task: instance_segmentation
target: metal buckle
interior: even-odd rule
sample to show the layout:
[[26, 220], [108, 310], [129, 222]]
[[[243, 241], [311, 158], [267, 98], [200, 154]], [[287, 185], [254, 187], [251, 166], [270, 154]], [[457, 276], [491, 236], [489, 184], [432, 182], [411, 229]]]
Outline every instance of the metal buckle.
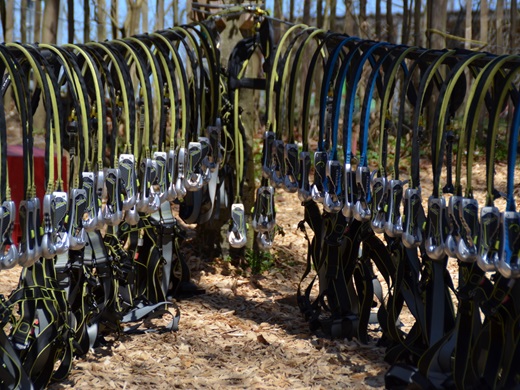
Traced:
[[475, 262], [478, 253], [476, 244], [478, 239], [479, 231], [478, 210], [479, 206], [477, 200], [470, 198], [462, 198], [459, 214], [461, 223], [460, 236], [461, 236], [457, 246], [457, 256], [461, 261], [468, 262]]
[[402, 240], [405, 247], [410, 248], [417, 248], [422, 242], [422, 230], [418, 219], [422, 208], [421, 193], [420, 189], [407, 188], [405, 191], [403, 199], [404, 199], [403, 228]]
[[404, 183], [400, 180], [393, 179], [389, 181], [388, 188], [388, 210], [384, 230], [389, 237], [397, 237], [401, 236], [403, 232], [402, 217], [400, 211], [400, 207], [402, 202], [403, 194], [403, 185]]
[[150, 214], [158, 210], [160, 206], [160, 200], [158, 194], [154, 193], [152, 189], [152, 184], [155, 182], [157, 173], [155, 161], [149, 158], [145, 158], [142, 162], [140, 168], [141, 177], [140, 184], [141, 185], [138, 200], [136, 206], [137, 211], [147, 214]]
[[43, 234], [41, 246], [43, 257], [50, 259], [59, 254], [65, 253], [69, 248], [69, 239], [68, 232], [65, 226], [65, 222], [68, 216], [68, 193], [55, 191], [51, 194], [45, 194], [43, 202]]
[[369, 221], [371, 218], [371, 211], [369, 205], [371, 200], [370, 185], [371, 178], [371, 174], [368, 167], [364, 166], [358, 166], [355, 173], [357, 193], [357, 199], [354, 205], [353, 212], [353, 217], [357, 220], [361, 222]]
[[427, 215], [425, 247], [426, 253], [431, 260], [441, 260], [445, 255], [445, 244], [444, 240], [445, 236], [445, 217], [446, 205], [444, 197], [438, 197], [430, 196], [428, 200], [428, 215]]
[[265, 232], [270, 231], [274, 228], [275, 224], [274, 195], [274, 188], [271, 186], [263, 186], [258, 188], [256, 198], [252, 221], [252, 226], [255, 231], [260, 232]]
[[120, 175], [124, 189], [122, 209], [126, 211], [132, 209], [135, 205], [137, 198], [137, 179], [135, 167], [135, 156], [131, 154], [121, 154], [119, 158], [119, 162], [118, 166], [120, 171]]
[[498, 270], [502, 276], [509, 279], [513, 278], [515, 279], [520, 277], [520, 266], [519, 262], [520, 254], [520, 212], [506, 211], [501, 214], [501, 231], [502, 235], [501, 240], [502, 245], [498, 265]]
[[87, 235], [84, 226], [87, 217], [88, 195], [86, 189], [72, 189], [70, 198], [69, 217], [68, 235], [69, 237], [69, 249], [74, 250], [80, 250], [86, 245]]
[[297, 144], [291, 143], [293, 144], [286, 144], [284, 149], [285, 167], [285, 172], [284, 187], [286, 191], [293, 193], [298, 191], [299, 185], [298, 181], [299, 171], [299, 149]]
[[274, 164], [271, 176], [271, 180], [275, 188], [283, 188], [285, 183], [285, 175], [286, 171], [285, 166], [285, 146], [283, 140], [275, 139], [273, 143]]
[[167, 152], [154, 152], [153, 158], [155, 162], [156, 170], [156, 179], [152, 188], [154, 193], [158, 195], [161, 204], [166, 201], [168, 197], [167, 188], [168, 181], [167, 168]]
[[478, 254], [476, 258], [478, 264], [481, 269], [486, 272], [492, 272], [498, 269], [499, 256], [502, 251], [502, 243], [501, 238], [502, 234], [501, 229], [501, 214], [498, 208], [493, 206], [486, 206], [481, 209], [480, 216], [480, 231], [478, 243]]
[[461, 224], [460, 219], [460, 211], [462, 196], [452, 195], [449, 200], [447, 209], [447, 213], [448, 233], [445, 239], [445, 251], [446, 255], [453, 258], [457, 258], [457, 247], [460, 240], [460, 228]]
[[386, 200], [387, 196], [387, 181], [385, 177], [376, 177], [372, 179], [372, 212], [371, 227], [375, 233], [383, 233], [385, 228], [386, 220], [386, 209], [387, 205]]
[[210, 153], [208, 154], [209, 168], [211, 172], [215, 171], [220, 164], [222, 159], [221, 146], [221, 135], [222, 129], [219, 119], [217, 122], [217, 126], [208, 126], [206, 130], [206, 134], [209, 141]]
[[103, 219], [106, 224], [110, 226], [117, 226], [122, 222], [123, 218], [123, 195], [120, 186], [121, 182], [120, 171], [117, 167], [107, 169], [105, 182], [107, 191], [107, 198], [104, 210], [103, 211]]
[[176, 159], [176, 155], [175, 150], [171, 149], [168, 153], [167, 160], [167, 200], [171, 202], [177, 198], [177, 194], [175, 186]]
[[263, 232], [258, 232], [256, 239], [258, 246], [261, 250], [266, 251], [270, 250], [272, 248], [274, 240], [274, 230]]
[[344, 172], [344, 205], [342, 211], [343, 215], [348, 219], [352, 219], [354, 216], [355, 196], [354, 191], [354, 185], [355, 173], [352, 169], [352, 165], [346, 162]]
[[182, 146], [179, 150], [177, 157], [177, 173], [175, 187], [178, 199], [182, 199], [186, 196], [187, 190], [185, 186], [185, 168], [187, 164], [187, 149]]
[[211, 180], [212, 174], [215, 170], [214, 164], [210, 161], [211, 147], [208, 137], [202, 137], [202, 136], [198, 138], [198, 141], [201, 145], [201, 166], [203, 179], [203, 183], [207, 183]]
[[273, 175], [273, 171], [272, 164], [273, 156], [272, 156], [275, 137], [274, 132], [266, 131], [263, 137], [262, 162], [262, 173], [263, 177], [267, 179], [271, 179]]
[[86, 231], [93, 231], [97, 228], [98, 224], [98, 212], [100, 208], [96, 198], [96, 185], [95, 174], [92, 172], [82, 172], [82, 188], [85, 192], [86, 200], [85, 211], [84, 209], [85, 216], [81, 218], [83, 219], [82, 226]]
[[234, 203], [231, 207], [231, 215], [232, 221], [228, 235], [228, 241], [231, 247], [236, 248], [241, 248], [245, 246], [247, 242], [247, 229], [246, 225], [245, 216], [244, 205], [240, 203]]
[[202, 162], [202, 147], [200, 142], [189, 142], [188, 147], [188, 162], [186, 172], [186, 177], [185, 186], [188, 191], [198, 191], [203, 187], [204, 183], [201, 164]]
[[340, 162], [336, 160], [328, 160], [326, 166], [327, 188], [324, 195], [323, 206], [324, 210], [330, 213], [338, 213], [343, 208], [343, 203], [341, 199], [342, 185], [342, 166]]
[[8, 269], [12, 268], [18, 264], [19, 258], [18, 248], [13, 243], [12, 237], [16, 215], [16, 206], [14, 201], [4, 201], [0, 207], [0, 269]]
[[21, 237], [20, 246], [18, 252], [19, 258], [17, 263], [24, 267], [29, 267], [35, 263], [39, 259], [41, 252], [38, 241], [39, 229], [39, 216], [40, 206], [39, 199], [35, 197], [31, 199], [21, 201], [19, 208], [19, 216], [21, 231]]
[[314, 164], [315, 166], [314, 181], [311, 187], [311, 195], [313, 200], [318, 203], [323, 203], [325, 194], [324, 191], [326, 183], [326, 169], [328, 157], [326, 152], [318, 151], [314, 153]]
[[311, 200], [312, 198], [310, 190], [309, 176], [311, 165], [310, 152], [303, 151], [299, 153], [298, 193], [298, 197], [301, 202], [305, 202]]

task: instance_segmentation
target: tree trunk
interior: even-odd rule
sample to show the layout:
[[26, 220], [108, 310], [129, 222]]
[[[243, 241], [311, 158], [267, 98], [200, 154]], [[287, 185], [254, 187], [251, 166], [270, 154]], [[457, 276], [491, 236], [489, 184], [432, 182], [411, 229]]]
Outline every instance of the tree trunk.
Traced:
[[[323, 4], [322, 0], [317, 0], [317, 25], [319, 28], [323, 28], [324, 26]], [[305, 17], [305, 11], [306, 3], [309, 3], [307, 6], [307, 11], [309, 14], [309, 19], [310, 21], [310, 1], [306, 0], [304, 4], [304, 19]]]
[[7, 42], [12, 42], [14, 39], [14, 1], [10, 1], [8, 0], [6, 5], [5, 20], [5, 25], [4, 40]]
[[403, 0], [403, 13], [402, 30], [401, 43], [404, 44], [408, 44], [409, 38], [409, 16], [410, 12], [409, 11], [408, 0]]
[[143, 32], [145, 33], [149, 31], [148, 28], [148, 7], [146, 3], [144, 7], [141, 7], [142, 27], [142, 31], [139, 31], [139, 23], [138, 21], [137, 33], [139, 32]]
[[362, 38], [369, 38], [369, 33], [368, 35], [369, 29], [366, 21], [367, 19], [366, 13], [367, 5], [367, 0], [360, 0], [359, 22], [358, 25], [359, 30], [358, 33]]
[[42, 37], [41, 34], [42, 9], [42, 4], [40, 0], [36, 0], [35, 2], [34, 17], [34, 42], [41, 42]]
[[20, 13], [20, 32], [21, 42], [25, 43], [26, 41], [27, 43], [27, 0], [21, 0]]
[[421, 0], [415, 0], [414, 15], [414, 45], [420, 47], [423, 45], [422, 35], [421, 30]]
[[60, 6], [60, 0], [46, 0], [45, 5], [43, 19], [42, 38], [42, 42], [51, 44], [55, 44], [57, 41], [57, 35], [58, 21]]
[[375, 33], [376, 39], [380, 39], [381, 37], [381, 0], [376, 0], [375, 13]]
[[112, 39], [117, 39], [119, 36], [118, 15], [118, 0], [112, 0], [111, 3], [110, 15], [111, 23], [112, 35]]
[[332, 31], [336, 31], [336, 15], [337, 1], [335, 0], [330, 0], [330, 30]]
[[[303, 13], [303, 23], [309, 25], [310, 23], [310, 16], [311, 0], [304, 0]], [[322, 27], [322, 23], [318, 23], [318, 27]], [[318, 13], [319, 16], [322, 13]], [[319, 2], [319, 0], [318, 0], [318, 4]]]
[[496, 5], [496, 54], [504, 54], [504, 39], [503, 34], [504, 12], [504, 0], [497, 0]]
[[[283, 20], [283, 2], [281, 1], [275, 1], [274, 6], [274, 15], [273, 13], [274, 18], [281, 20]], [[274, 26], [275, 38], [275, 42], [278, 42], [283, 33], [283, 28], [284, 24], [282, 23], [275, 23]]]
[[294, 16], [295, 0], [290, 0], [289, 5], [289, 20], [290, 22], [294, 22]]
[[83, 42], [86, 43], [90, 41], [90, 0], [84, 0], [84, 29]]
[[387, 41], [390, 42], [394, 42], [394, 30], [393, 23], [392, 4], [392, 0], [387, 0], [386, 8], [386, 12], [387, 32]]
[[465, 25], [465, 49], [469, 49], [471, 48], [471, 44], [470, 42], [472, 38], [472, 0], [466, 0], [466, 4]]
[[157, 0], [156, 3], [156, 10], [155, 23], [154, 30], [163, 30], [164, 28], [164, 0]]
[[511, 13], [510, 21], [510, 52], [513, 53], [517, 51], [516, 42], [517, 21], [518, 15], [517, 1], [515, 0], [511, 0], [511, 5], [510, 9]]
[[124, 25], [124, 35], [127, 36], [135, 35], [137, 32], [139, 27], [139, 23], [141, 12], [142, 0], [127, 0], [128, 10], [127, 16]]
[[433, 30], [444, 32], [446, 31], [447, 14], [447, 0], [427, 0], [427, 32], [428, 30], [427, 38], [429, 48], [438, 49], [444, 49], [446, 46], [446, 41], [444, 36], [436, 33], [432, 33]]
[[486, 47], [488, 44], [488, 19], [489, 21], [488, 12], [488, 5], [487, 0], [481, 0], [480, 3], [480, 39], [481, 41], [486, 43]]
[[106, 25], [106, 0], [96, 0], [98, 1], [97, 6], [97, 40], [101, 42], [106, 40], [107, 38]]

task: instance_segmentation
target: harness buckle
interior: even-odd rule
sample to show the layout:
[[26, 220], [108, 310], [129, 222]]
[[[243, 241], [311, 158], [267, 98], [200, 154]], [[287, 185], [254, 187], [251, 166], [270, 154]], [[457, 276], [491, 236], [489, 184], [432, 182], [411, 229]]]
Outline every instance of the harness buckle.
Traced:
[[69, 248], [69, 239], [68, 232], [65, 226], [65, 222], [68, 216], [68, 195], [66, 192], [56, 191], [51, 194], [44, 195], [43, 204], [43, 214], [44, 218], [43, 222], [44, 234], [42, 238], [41, 248], [43, 257], [50, 259], [59, 254], [65, 253]]
[[387, 188], [387, 179], [384, 177], [374, 177], [372, 180], [372, 215], [371, 226], [375, 233], [383, 233], [385, 228], [386, 220], [386, 199], [388, 195]]
[[252, 226], [255, 231], [260, 232], [266, 232], [270, 231], [274, 228], [275, 224], [274, 195], [274, 188], [271, 186], [263, 186], [258, 188], [256, 198], [252, 221]]
[[357, 193], [357, 199], [354, 205], [353, 211], [353, 215], [356, 220], [363, 222], [370, 220], [371, 216], [371, 211], [369, 206], [371, 199], [370, 187], [371, 175], [369, 168], [366, 166], [358, 166], [355, 173]]
[[303, 202], [310, 201], [311, 197], [309, 178], [310, 168], [311, 170], [311, 164], [310, 153], [306, 151], [299, 152], [299, 159], [298, 182], [298, 196], [300, 201]]
[[167, 153], [158, 151], [159, 152], [154, 152], [153, 157], [155, 163], [156, 171], [156, 175], [155, 180], [152, 187], [153, 189], [153, 193], [157, 195], [161, 204], [166, 201], [168, 196], [167, 191], [167, 183], [168, 179], [167, 174]]
[[[216, 165], [211, 162], [209, 157], [211, 150], [211, 148], [208, 137], [202, 137], [202, 136], [197, 139], [201, 146], [201, 166], [203, 181], [203, 183], [207, 183], [211, 180], [212, 174], [215, 171]], [[213, 170], [211, 169], [213, 166]]]
[[402, 239], [404, 246], [408, 248], [417, 248], [422, 242], [422, 230], [419, 221], [419, 216], [421, 213], [422, 208], [421, 197], [421, 189], [407, 188], [404, 194], [403, 232]]
[[103, 211], [103, 219], [106, 224], [110, 226], [117, 226], [123, 221], [123, 195], [120, 187], [121, 181], [121, 177], [119, 168], [109, 168], [106, 173], [106, 177], [105, 181], [107, 190], [107, 199], [105, 207]]
[[271, 179], [273, 183], [275, 188], [283, 188], [285, 184], [285, 175], [286, 171], [285, 164], [285, 145], [283, 140], [275, 139], [273, 143], [274, 165], [272, 170]]
[[95, 174], [92, 172], [82, 172], [82, 189], [85, 191], [86, 201], [84, 212], [85, 216], [81, 216], [82, 222], [81, 226], [87, 231], [93, 231], [97, 228], [98, 224], [98, 217], [103, 217], [98, 215], [98, 212], [100, 208], [98, 202], [96, 198], [96, 185]]
[[323, 203], [325, 194], [324, 195], [324, 191], [326, 184], [326, 168], [328, 157], [326, 152], [320, 151], [314, 152], [314, 163], [315, 167], [314, 180], [313, 184], [311, 187], [311, 195], [313, 200], [318, 203]]
[[220, 119], [217, 119], [217, 126], [208, 126], [206, 130], [206, 134], [209, 141], [209, 145], [210, 147], [208, 156], [209, 168], [212, 172], [216, 170], [220, 164], [222, 159], [221, 146], [221, 136], [222, 128], [221, 124]]
[[342, 187], [342, 167], [341, 163], [337, 160], [328, 160], [326, 166], [327, 189], [324, 194], [323, 206], [324, 210], [330, 213], [338, 213], [343, 208], [343, 203], [341, 199]]
[[14, 201], [4, 201], [0, 207], [0, 269], [8, 269], [13, 267], [18, 264], [19, 259], [18, 248], [13, 243], [12, 237], [16, 215], [16, 206]]
[[446, 205], [444, 197], [438, 197], [430, 196], [428, 200], [428, 213], [426, 227], [427, 225], [425, 244], [426, 255], [433, 260], [440, 260], [445, 254], [445, 245], [444, 241], [446, 224], [445, 220], [446, 214]]
[[293, 143], [285, 144], [284, 154], [285, 162], [285, 173], [284, 186], [285, 190], [292, 193], [297, 192], [299, 187], [298, 183], [299, 169], [299, 149], [297, 144]]
[[519, 262], [520, 256], [520, 213], [513, 211], [506, 211], [501, 214], [501, 231], [502, 235], [501, 240], [502, 245], [498, 265], [498, 270], [503, 277], [510, 279], [515, 279], [520, 277], [520, 266]]
[[472, 198], [462, 198], [459, 213], [461, 224], [460, 235], [460, 239], [457, 246], [457, 256], [461, 261], [470, 262], [476, 261], [477, 251], [477, 247], [476, 245], [479, 233], [478, 209], [479, 207], [477, 200]]
[[403, 183], [401, 180], [393, 179], [389, 181], [388, 190], [388, 210], [385, 224], [384, 229], [386, 233], [389, 237], [397, 237], [401, 236], [403, 232], [402, 217], [400, 211], [400, 207], [402, 202], [403, 194]]
[[445, 239], [445, 251], [446, 255], [453, 258], [457, 258], [457, 247], [460, 240], [460, 228], [461, 224], [460, 217], [460, 211], [462, 200], [462, 196], [452, 195], [449, 200], [447, 210], [447, 219], [448, 233]]
[[83, 188], [81, 189], [72, 189], [70, 198], [69, 217], [68, 235], [69, 237], [69, 249], [74, 250], [81, 250], [86, 244], [87, 238], [84, 225], [86, 218], [90, 218], [87, 211], [88, 201], [88, 192]]
[[480, 216], [480, 228], [478, 244], [478, 254], [476, 258], [478, 264], [481, 269], [486, 272], [491, 272], [498, 269], [499, 254], [502, 252], [502, 240], [501, 242], [502, 233], [501, 214], [498, 208], [493, 206], [486, 206], [481, 209]]
[[266, 131], [263, 138], [262, 161], [262, 174], [264, 178], [268, 179], [272, 178], [273, 174], [272, 159], [273, 161], [273, 148], [275, 137], [274, 132], [270, 131]]
[[189, 142], [188, 147], [188, 162], [186, 172], [186, 177], [185, 186], [188, 191], [196, 191], [202, 188], [204, 183], [203, 178], [201, 162], [202, 164], [202, 147], [200, 142]]
[[345, 196], [343, 209], [342, 210], [343, 215], [348, 219], [352, 219], [354, 216], [355, 198], [354, 187], [355, 173], [352, 169], [351, 163], [345, 163], [344, 176], [344, 196]]
[[177, 157], [174, 149], [170, 149], [168, 152], [167, 161], [167, 200], [171, 202], [177, 198], [177, 194], [175, 184], [175, 179], [176, 161]]
[[40, 220], [39, 216], [40, 212], [40, 203], [39, 198], [35, 197], [28, 200], [24, 200], [20, 202], [19, 211], [19, 215], [21, 231], [21, 238], [19, 250], [18, 252], [19, 256], [18, 264], [24, 267], [28, 267], [34, 264], [39, 259], [41, 252], [39, 241]]
[[187, 152], [186, 148], [182, 147], [179, 150], [177, 157], [177, 174], [176, 178], [175, 189], [177, 194], [177, 198], [182, 199], [186, 196], [187, 190], [185, 186], [185, 169], [187, 162]]
[[228, 233], [228, 241], [231, 247], [236, 248], [241, 248], [245, 246], [247, 242], [247, 230], [245, 218], [245, 214], [244, 205], [240, 203], [234, 203], [231, 207], [231, 218], [232, 218], [230, 226]]
[[137, 182], [135, 166], [135, 156], [131, 154], [121, 154], [119, 158], [119, 165], [120, 175], [122, 182], [124, 190], [123, 198], [122, 209], [126, 211], [132, 209], [135, 205], [137, 197]]
[[264, 251], [270, 250], [272, 248], [274, 239], [274, 230], [270, 230], [272, 231], [258, 232], [258, 233], [256, 237], [257, 243], [260, 249]]

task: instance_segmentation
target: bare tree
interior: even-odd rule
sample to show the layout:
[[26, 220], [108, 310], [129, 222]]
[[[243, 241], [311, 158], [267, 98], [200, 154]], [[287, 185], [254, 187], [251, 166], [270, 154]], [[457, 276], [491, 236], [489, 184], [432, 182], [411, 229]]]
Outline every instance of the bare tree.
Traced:
[[112, 0], [111, 2], [110, 15], [112, 34], [112, 39], [116, 39], [119, 35], [118, 30], [119, 32], [118, 19], [118, 0]]
[[510, 20], [510, 52], [513, 53], [517, 51], [518, 49], [516, 46], [515, 37], [516, 39], [517, 23], [518, 14], [517, 1], [515, 0], [511, 0], [510, 13], [511, 11]]
[[144, 7], [143, 5], [141, 8], [141, 23], [142, 23], [141, 27], [143, 32], [148, 32], [148, 7], [146, 3]]
[[480, 0], [480, 39], [482, 42], [486, 42], [486, 46], [488, 42], [488, 19], [489, 21], [488, 12], [488, 4], [487, 0]]
[[410, 32], [410, 27], [409, 29], [410, 21], [410, 12], [409, 7], [408, 0], [403, 0], [403, 14], [402, 29], [401, 42], [404, 44], [408, 44]]
[[387, 32], [387, 41], [390, 42], [394, 42], [394, 30], [393, 23], [392, 4], [392, 0], [387, 0], [386, 7], [386, 12]]
[[[303, 13], [303, 23], [309, 25], [310, 23], [310, 16], [311, 0], [304, 0]], [[318, 24], [319, 27], [322, 27], [322, 25]]]
[[472, 0], [466, 0], [466, 4], [465, 25], [465, 48], [470, 50], [471, 46], [472, 34]]
[[27, 40], [27, 0], [21, 0], [20, 13], [20, 26], [21, 42], [26, 42]]
[[97, 0], [97, 40], [99, 41], [103, 41], [107, 39], [106, 24], [106, 0]]
[[[324, 26], [323, 4], [322, 0], [317, 0], [317, 26], [321, 28], [325, 27]], [[309, 2], [308, 9], [310, 10], [310, 0]], [[305, 14], [305, 4], [304, 6], [304, 16]], [[310, 19], [310, 11], [309, 12], [309, 21]]]
[[2, 22], [4, 27], [4, 40], [7, 42], [12, 42], [14, 37], [13, 38], [14, 32], [14, 1], [7, 1], [6, 7], [5, 14], [4, 13], [5, 18]]
[[164, 29], [164, 9], [165, 3], [164, 5], [164, 0], [156, 0], [156, 8], [155, 23], [154, 30], [160, 30]]
[[42, 38], [42, 42], [49, 43], [53, 44], [57, 42], [57, 38], [58, 22], [60, 6], [60, 0], [46, 0], [45, 5], [43, 19]]
[[330, 30], [335, 31], [336, 31], [336, 17], [337, 1], [335, 0], [329, 0], [330, 2]]
[[84, 43], [90, 41], [90, 0], [84, 0], [84, 24], [83, 39]]
[[427, 39], [429, 48], [442, 49], [446, 47], [446, 40], [445, 36], [447, 20], [447, 0], [427, 0]]
[[34, 13], [34, 42], [40, 42], [42, 38], [41, 35], [41, 29], [42, 3], [40, 0], [36, 0], [34, 6], [35, 6]]
[[[281, 1], [277, 1], [275, 2], [274, 3], [274, 12], [273, 16], [277, 19], [282, 20], [283, 18], [283, 2]], [[282, 28], [283, 30], [283, 24], [278, 22], [275, 26], [275, 40], [278, 41], [283, 33]]]
[[421, 0], [415, 0], [414, 13], [414, 45], [417, 46], [422, 46], [421, 22]]
[[375, 11], [375, 34], [377, 39], [381, 39], [381, 0], [376, 0]]
[[126, 19], [124, 23], [124, 36], [128, 36], [136, 34], [138, 32], [139, 24], [141, 13], [141, 8], [144, 0], [127, 0], [128, 11]]
[[290, 0], [289, 5], [289, 20], [290, 22], [294, 22], [294, 16], [295, 4], [295, 0]]
[[504, 39], [503, 35], [504, 9], [504, 0], [497, 0], [496, 5], [496, 16], [495, 20], [496, 24], [496, 54], [500, 54], [504, 53]]

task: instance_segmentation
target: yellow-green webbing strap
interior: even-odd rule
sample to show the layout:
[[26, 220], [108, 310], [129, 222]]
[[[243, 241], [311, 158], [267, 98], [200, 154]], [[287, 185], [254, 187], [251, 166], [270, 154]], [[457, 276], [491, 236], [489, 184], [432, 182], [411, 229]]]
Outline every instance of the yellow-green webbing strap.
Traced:
[[[141, 96], [143, 100], [144, 118], [139, 119], [143, 119], [142, 124], [144, 126], [142, 135], [137, 136], [138, 142], [134, 142], [134, 156], [144, 158], [150, 158], [151, 152], [149, 145], [150, 136], [150, 130], [153, 126], [153, 119], [150, 112], [151, 102], [152, 96], [149, 96], [150, 87], [149, 80], [144, 73], [142, 61], [137, 55], [133, 47], [123, 40], [113, 40], [113, 44], [122, 46], [126, 51], [127, 56], [126, 56], [128, 64], [133, 63], [136, 69], [140, 87], [139, 93], [134, 96]], [[142, 148], [138, 147], [142, 145]]]
[[[134, 37], [129, 37], [128, 41], [134, 43], [140, 47], [144, 53], [146, 57], [149, 69], [151, 70], [152, 75], [153, 91], [155, 91], [156, 97], [154, 100], [152, 95], [148, 98], [152, 99], [152, 103], [155, 103], [155, 111], [153, 111], [159, 115], [159, 120], [152, 123], [164, 123], [161, 119], [164, 114], [164, 110], [162, 108], [162, 100], [160, 97], [162, 89], [160, 85], [160, 76], [158, 70], [156, 66], [156, 60], [153, 55], [149, 47], [140, 40]], [[149, 141], [148, 142], [148, 146], [153, 139], [154, 128], [150, 128], [147, 134], [149, 138], [145, 138], [145, 142]]]
[[[289, 102], [295, 102], [295, 99], [297, 87], [297, 82], [295, 81], [300, 73], [303, 60], [304, 56], [305, 57], [307, 45], [316, 39], [318, 44], [320, 43], [319, 36], [326, 33], [326, 30], [322, 29], [317, 29], [313, 28], [313, 31], [309, 33], [299, 50], [299, 54], [294, 61], [291, 71], [291, 75], [294, 79], [290, 86], [289, 95], [290, 93]], [[294, 127], [294, 107], [288, 107], [291, 113], [288, 117], [289, 132], [292, 135]], [[325, 51], [322, 46], [320, 51], [323, 57], [326, 57]], [[288, 60], [285, 65], [288, 66]]]
[[[85, 67], [89, 70], [94, 84], [96, 113], [95, 114], [97, 118], [97, 169], [102, 171], [103, 167], [104, 148], [103, 146], [105, 125], [106, 123], [105, 116], [104, 93], [102, 90], [102, 83], [100, 77], [100, 73], [89, 53], [79, 46], [72, 44], [65, 44], [64, 46], [80, 54], [85, 59]], [[86, 138], [89, 137], [88, 131], [89, 125], [86, 130]], [[87, 168], [89, 165], [89, 160], [87, 157]], [[83, 70], [85, 73], [86, 69]]]
[[[188, 104], [187, 95], [188, 88], [185, 70], [179, 54], [177, 50], [170, 40], [158, 33], [152, 33], [151, 36], [161, 41], [170, 51], [172, 60], [174, 64], [175, 73], [180, 94], [181, 115], [180, 134], [179, 146], [184, 147], [185, 145], [186, 134], [188, 121], [187, 104]], [[172, 127], [170, 137], [170, 148], [174, 149], [177, 146], [175, 140], [176, 140], [177, 130], [176, 118], [172, 118]], [[171, 115], [175, 116], [173, 111]]]
[[[24, 127], [22, 133], [30, 133], [32, 126], [32, 116], [28, 113], [27, 96], [23, 89], [24, 83], [21, 76], [22, 74], [18, 63], [4, 46], [0, 44], [0, 60], [3, 62], [11, 80], [15, 84], [12, 89], [15, 103], [19, 113], [22, 127]], [[5, 179], [2, 178], [5, 184], [5, 193], [1, 194], [2, 198], [1, 201], [11, 201], [11, 192], [8, 175], [8, 165], [7, 154], [0, 159], [0, 160], [3, 165], [5, 161]], [[7, 140], [5, 149], [7, 152]], [[0, 131], [6, 131], [5, 128]]]
[[[450, 79], [441, 103], [440, 113], [437, 124], [437, 141], [435, 147], [435, 151], [434, 155], [439, 159], [442, 155], [441, 151], [443, 147], [444, 137], [443, 137], [446, 118], [446, 114], [448, 111], [448, 107], [451, 97], [459, 78], [463, 76], [466, 69], [476, 60], [485, 56], [485, 53], [483, 53], [472, 55], [467, 59], [464, 62]], [[435, 181], [435, 173], [434, 175], [434, 187], [433, 192], [434, 196], [440, 196], [440, 190], [439, 186], [440, 180]], [[442, 161], [437, 161], [438, 166], [442, 165]], [[470, 94], [468, 100], [472, 99], [474, 95]], [[439, 174], [441, 173], [435, 166], [434, 169], [437, 169]]]
[[[46, 118], [46, 138], [48, 154], [47, 158], [48, 170], [46, 173], [47, 186], [46, 187], [46, 193], [49, 194], [54, 190], [54, 142], [52, 141], [54, 137], [54, 127], [56, 126], [59, 132], [59, 113], [55, 93], [49, 87], [50, 77], [48, 73], [45, 73], [41, 66], [37, 63], [31, 52], [25, 47], [18, 43], [8, 43], [7, 46], [15, 48], [23, 54], [31, 67], [36, 80], [42, 91], [43, 95], [43, 101], [45, 106], [52, 114]], [[34, 177], [34, 168], [31, 166], [30, 191], [31, 198], [36, 196], [36, 189]], [[29, 162], [35, 164], [34, 160]], [[51, 101], [48, 101], [49, 97]]]
[[[418, 47], [412, 46], [403, 51], [397, 59], [392, 65], [390, 73], [387, 81], [387, 85], [384, 89], [384, 94], [381, 103], [381, 113], [379, 141], [379, 163], [378, 174], [386, 178], [386, 161], [383, 161], [384, 149], [386, 146], [384, 145], [385, 135], [385, 122], [384, 116], [388, 115], [388, 107], [391, 97], [392, 87], [395, 82], [396, 75], [402, 63], [411, 52], [415, 51]], [[396, 141], [400, 143], [400, 140]], [[394, 157], [398, 159], [398, 156]]]
[[[110, 50], [104, 45], [100, 43], [96, 42], [89, 42], [86, 46], [91, 46], [103, 52], [110, 60], [118, 78], [122, 96], [121, 97], [123, 108], [123, 121], [125, 128], [125, 144], [124, 149], [125, 153], [132, 153], [132, 145], [134, 141], [130, 136], [131, 135], [130, 126], [131, 126], [129, 105], [128, 94], [126, 86], [130, 81], [125, 79], [119, 66], [119, 62], [114, 53]], [[117, 133], [118, 129], [117, 128], [115, 123], [112, 131]], [[117, 159], [116, 162], [117, 165]]]
[[[465, 110], [461, 134], [459, 141], [459, 148], [463, 147], [461, 144], [465, 139], [466, 132], [473, 132], [477, 125], [479, 117], [477, 115], [472, 118], [468, 117], [472, 105], [477, 104], [476, 112], [480, 112], [480, 108], [484, 100], [486, 94], [493, 82], [497, 73], [502, 70], [503, 65], [507, 62], [513, 60], [518, 60], [519, 56], [513, 55], [504, 55], [489, 63], [481, 70], [472, 86], [469, 96], [474, 97], [474, 99], [468, 99], [468, 103]], [[468, 180], [466, 189], [466, 196], [470, 197], [472, 194], [472, 180], [468, 179], [472, 177], [473, 152], [471, 155], [467, 155], [467, 164], [466, 168]], [[489, 180], [487, 190], [487, 203], [491, 203], [493, 198], [493, 183]], [[496, 141], [496, 133], [486, 140], [492, 144], [490, 148], [494, 153]], [[487, 166], [488, 172], [488, 177], [494, 176], [494, 165], [492, 162]], [[499, 97], [500, 101], [496, 108], [501, 107], [507, 95], [503, 90]], [[468, 152], [474, 150], [476, 137], [471, 137]], [[462, 165], [462, 158], [457, 160], [457, 178], [460, 174]], [[499, 116], [495, 115], [494, 120], [493, 129], [497, 129], [498, 125]], [[480, 94], [475, 97], [475, 93], [480, 89]], [[509, 93], [509, 88], [504, 89]]]
[[283, 46], [285, 42], [293, 32], [299, 29], [305, 29], [309, 27], [305, 24], [301, 23], [293, 26], [288, 29], [282, 37], [277, 47], [273, 61], [271, 65], [271, 71], [268, 78], [267, 91], [267, 99], [268, 103], [267, 112], [267, 121], [266, 128], [268, 131], [272, 131], [276, 132], [276, 118], [274, 114], [273, 99], [274, 92], [274, 88], [279, 76], [277, 71], [278, 63], [281, 54], [283, 50]]

